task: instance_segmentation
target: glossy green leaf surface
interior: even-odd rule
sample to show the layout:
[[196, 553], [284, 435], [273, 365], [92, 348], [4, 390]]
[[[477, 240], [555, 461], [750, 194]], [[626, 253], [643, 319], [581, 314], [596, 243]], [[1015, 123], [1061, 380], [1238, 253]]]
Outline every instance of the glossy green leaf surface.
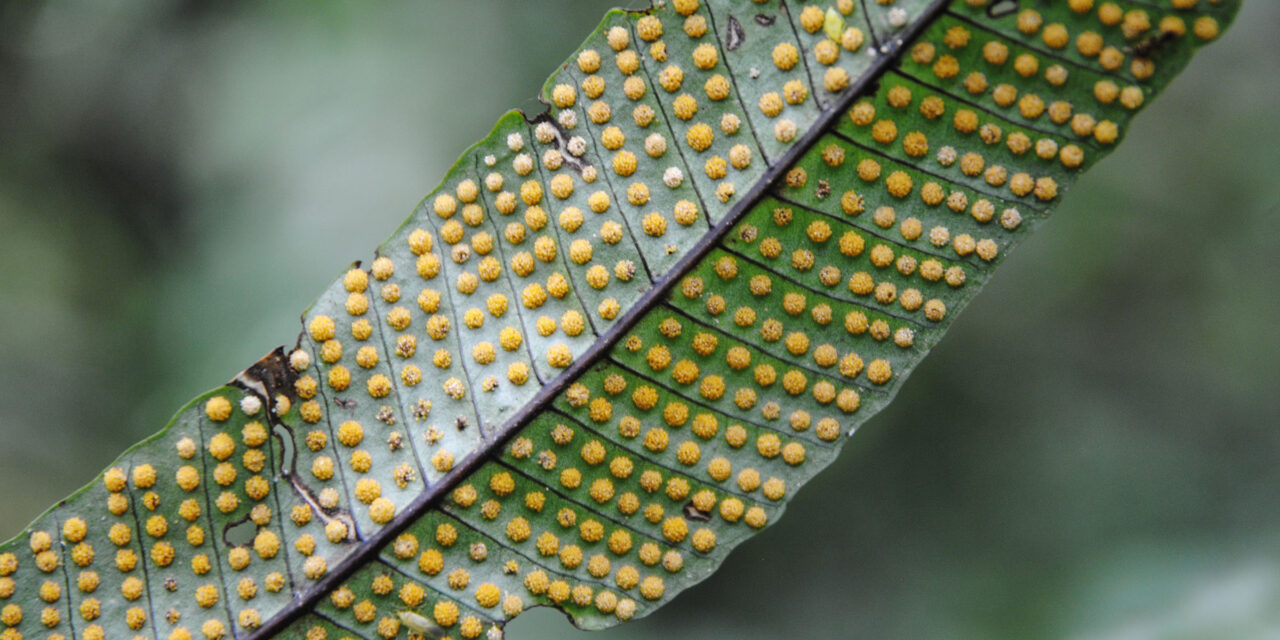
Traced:
[[713, 572], [735, 545], [781, 516], [788, 497], [836, 457], [845, 439], [887, 402], [1019, 239], [1043, 221], [1074, 180], [1118, 142], [1134, 114], [1233, 17], [1238, 2], [1064, 2], [1022, 9], [1017, 2], [782, 3], [679, 0], [611, 14], [544, 86], [545, 114], [509, 113], [461, 158], [368, 264], [354, 264], [305, 311], [300, 338], [185, 407], [161, 433], [131, 449], [97, 479], [0, 548], [0, 637], [501, 637], [503, 624], [531, 606], [556, 606], [582, 628], [602, 628], [646, 614]]

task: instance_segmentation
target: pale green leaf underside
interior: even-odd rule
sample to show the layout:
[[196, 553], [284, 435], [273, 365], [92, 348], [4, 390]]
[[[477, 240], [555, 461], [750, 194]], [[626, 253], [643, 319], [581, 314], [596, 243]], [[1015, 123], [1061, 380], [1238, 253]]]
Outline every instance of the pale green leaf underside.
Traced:
[[499, 636], [505, 622], [530, 606], [555, 605], [586, 629], [645, 615], [713, 571], [734, 546], [780, 516], [787, 497], [835, 458], [846, 436], [885, 404], [1017, 241], [1041, 222], [1079, 173], [1110, 151], [1137, 110], [1230, 22], [1239, 1], [1059, 2], [1020, 12], [1017, 2], [838, 2], [828, 5], [671, 0], [642, 12], [612, 11], [542, 92], [550, 111], [530, 121], [513, 111], [466, 153], [368, 265], [352, 267], [307, 310], [297, 348], [275, 352], [231, 382], [188, 404], [162, 432], [126, 452], [103, 476], [46, 513], [0, 550], [0, 637], [126, 638]]

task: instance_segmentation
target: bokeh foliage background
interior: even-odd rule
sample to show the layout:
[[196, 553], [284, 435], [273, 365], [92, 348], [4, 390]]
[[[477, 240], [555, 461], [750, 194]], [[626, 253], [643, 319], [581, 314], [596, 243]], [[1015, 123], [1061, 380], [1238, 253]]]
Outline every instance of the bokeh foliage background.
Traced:
[[[1023, 245], [887, 410], [860, 431], [839, 462], [798, 495], [782, 522], [739, 549], [719, 573], [659, 613], [598, 638], [947, 637], [1280, 638], [1280, 187], [1278, 2], [1250, 0], [1235, 26], [1140, 117], [1122, 148], [1078, 184], [1046, 230]], [[42, 509], [90, 479], [127, 446], [161, 427], [184, 400], [223, 381], [299, 331], [298, 314], [351, 260], [362, 258], [402, 220], [462, 150], [510, 106], [539, 109], [530, 97], [615, 0], [339, 3], [105, 2], [17, 2], [0, 5], [0, 539], [16, 533]], [[555, 613], [531, 611], [509, 629], [514, 638], [575, 637]]]

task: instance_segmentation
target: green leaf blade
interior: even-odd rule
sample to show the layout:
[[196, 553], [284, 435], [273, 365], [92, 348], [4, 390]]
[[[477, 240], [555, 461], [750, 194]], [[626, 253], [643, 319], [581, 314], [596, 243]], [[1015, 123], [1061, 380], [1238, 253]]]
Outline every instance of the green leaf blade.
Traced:
[[[549, 112], [532, 120], [512, 111], [462, 157], [367, 266], [356, 264], [306, 311], [296, 351], [276, 353], [183, 409], [165, 431], [132, 449], [109, 472], [0, 548], [6, 634], [46, 631], [67, 637], [332, 636], [401, 637], [414, 633], [500, 637], [503, 624], [530, 606], [558, 607], [582, 628], [602, 628], [651, 612], [712, 572], [735, 546], [780, 517], [788, 497], [836, 457], [847, 436], [885, 405], [1020, 238], [1043, 221], [1077, 176], [1113, 148], [1135, 113], [1232, 17], [1239, 3], [1221, 2], [1187, 11], [1133, 2], [1113, 25], [1059, 6], [1028, 14], [989, 16], [983, 2], [838, 3], [829, 8], [682, 0], [638, 12], [612, 11], [582, 47], [600, 59], [597, 67], [575, 55], [543, 88]], [[1074, 38], [1093, 28], [1124, 60], [1099, 60]], [[62, 530], [75, 517], [91, 523], [83, 540]], [[92, 589], [80, 588], [86, 570], [104, 578]], [[988, 61], [987, 46], [1008, 52], [1003, 62]], [[995, 95], [1000, 84], [1016, 89], [1017, 99]], [[788, 45], [797, 57], [776, 64]]]

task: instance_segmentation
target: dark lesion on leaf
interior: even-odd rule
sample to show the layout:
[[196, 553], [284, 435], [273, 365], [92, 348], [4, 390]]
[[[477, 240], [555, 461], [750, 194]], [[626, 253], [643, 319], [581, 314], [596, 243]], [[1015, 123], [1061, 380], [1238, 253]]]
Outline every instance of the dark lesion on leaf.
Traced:
[[754, 21], [759, 25], [765, 27], [771, 27], [776, 21], [776, 15], [756, 14], [754, 17]]
[[[237, 375], [229, 384], [259, 397], [267, 409], [265, 415], [278, 447], [277, 466], [281, 478], [287, 481], [294, 492], [325, 525], [332, 520], [340, 520], [346, 527], [348, 541], [356, 540], [356, 529], [354, 520], [347, 509], [339, 508], [327, 509], [321, 506], [313, 490], [298, 476], [294, 428], [281, 420], [277, 410], [278, 398], [284, 397], [291, 405], [298, 399], [295, 387], [297, 372], [291, 367], [284, 347], [280, 346]], [[223, 541], [229, 546], [241, 546], [248, 543], [238, 540], [247, 534], [249, 543], [257, 530], [257, 525], [247, 516], [241, 520], [227, 524], [222, 531]], [[348, 401], [353, 409], [356, 402], [335, 399], [340, 405]], [[304, 338], [300, 335], [298, 341], [299, 346]]]
[[356, 537], [356, 528], [355, 523], [348, 509], [339, 507], [327, 509], [320, 505], [311, 488], [301, 480], [299, 476], [291, 472], [282, 472], [282, 477], [289, 481], [291, 487], [296, 495], [311, 508], [313, 514], [325, 525], [334, 520], [342, 522], [346, 527], [346, 541], [354, 541]]
[[683, 515], [691, 521], [702, 522], [707, 522], [711, 520], [711, 512], [699, 510], [691, 500], [683, 506]]
[[1131, 48], [1127, 48], [1129, 53], [1132, 53], [1135, 57], [1143, 59], [1150, 59], [1157, 56], [1169, 43], [1179, 38], [1175, 31], [1161, 31], [1160, 33], [1152, 35], [1134, 44]]
[[732, 51], [736, 50], [744, 43], [746, 36], [745, 32], [739, 21], [734, 16], [730, 15], [728, 19], [725, 39], [726, 43], [725, 45], [727, 50]]
[[273, 417], [276, 413], [276, 397], [283, 395], [291, 401], [297, 400], [294, 385], [297, 379], [297, 373], [290, 367], [283, 345], [275, 349], [235, 377], [230, 384], [258, 395]]
[[227, 523], [223, 528], [222, 533], [222, 541], [228, 547], [234, 547], [245, 546], [251, 543], [259, 528], [257, 524], [251, 520], [250, 516], [247, 513], [245, 516], [235, 521]]
[[579, 156], [570, 152], [569, 145], [570, 136], [567, 130], [554, 118], [550, 114], [548, 110], [531, 119], [526, 119], [530, 126], [536, 127], [540, 124], [545, 123], [549, 124], [554, 132], [555, 138], [553, 142], [555, 148], [561, 155], [563, 163], [581, 176], [590, 165]]

